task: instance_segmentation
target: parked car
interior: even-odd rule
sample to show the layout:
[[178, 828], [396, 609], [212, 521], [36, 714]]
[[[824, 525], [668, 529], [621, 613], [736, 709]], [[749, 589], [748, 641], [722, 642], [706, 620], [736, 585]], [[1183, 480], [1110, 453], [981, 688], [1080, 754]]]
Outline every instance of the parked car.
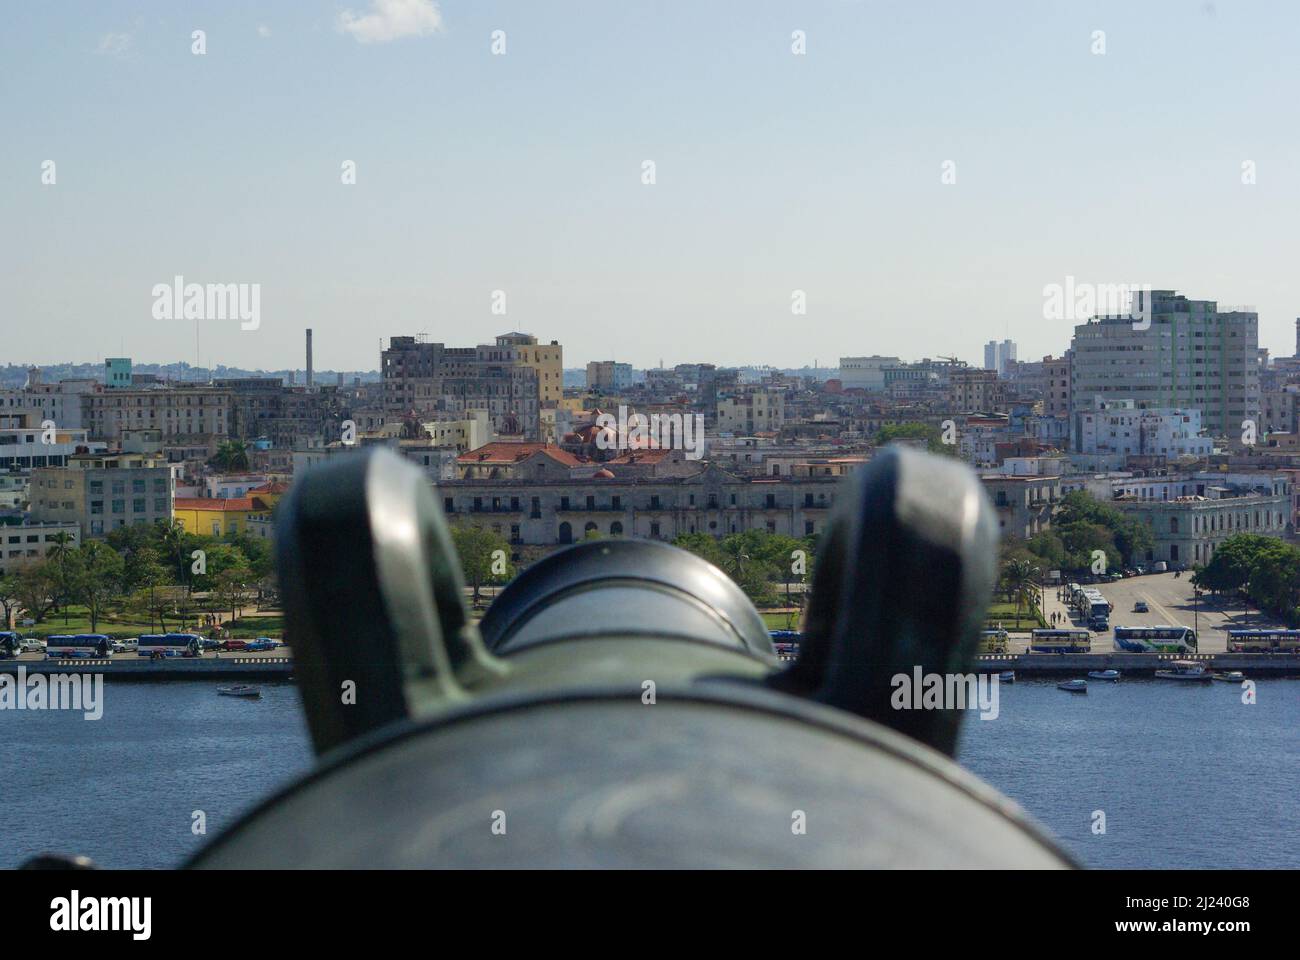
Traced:
[[1162, 573], [1168, 571], [1168, 566], [1167, 562], [1161, 561], [1155, 563], [1153, 567], [1153, 573]]
[[201, 645], [203, 650], [218, 650], [223, 648], [222, 641], [210, 638], [201, 638]]
[[277, 644], [271, 639], [262, 637], [246, 643], [244, 649], [250, 651], [264, 651], [276, 649]]
[[118, 642], [123, 652], [134, 652], [138, 651], [138, 638], [124, 638]]
[[1146, 601], [1139, 600], [1135, 602], [1133, 612], [1138, 613], [1145, 613], [1150, 612]]
[[247, 649], [249, 641], [241, 639], [230, 639], [222, 642], [220, 648], [225, 651], [242, 650]]
[[46, 643], [40, 639], [31, 638], [22, 641], [20, 646], [21, 652], [28, 653], [42, 653], [46, 648]]

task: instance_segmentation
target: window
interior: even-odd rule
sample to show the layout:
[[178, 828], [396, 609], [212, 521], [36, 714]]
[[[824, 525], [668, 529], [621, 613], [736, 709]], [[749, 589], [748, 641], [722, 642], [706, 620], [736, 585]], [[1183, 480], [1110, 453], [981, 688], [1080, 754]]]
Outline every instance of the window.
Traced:
[[146, 499], [142, 497], [133, 499], [132, 506], [132, 513], [142, 513], [146, 512]]
[[112, 500], [112, 513], [117, 514], [125, 513], [125, 500], [119, 499]]

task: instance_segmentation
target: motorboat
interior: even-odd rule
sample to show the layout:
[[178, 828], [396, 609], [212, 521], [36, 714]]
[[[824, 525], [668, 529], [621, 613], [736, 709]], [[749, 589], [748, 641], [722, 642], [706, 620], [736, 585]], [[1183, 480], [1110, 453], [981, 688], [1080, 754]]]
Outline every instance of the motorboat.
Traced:
[[1213, 680], [1233, 683], [1239, 683], [1245, 680], [1244, 672], [1237, 670], [1233, 670], [1219, 673], [1215, 673], [1211, 676]]
[[1059, 689], [1074, 693], [1087, 693], [1087, 682], [1083, 679], [1071, 679], [1057, 684]]
[[1169, 669], [1157, 669], [1154, 674], [1155, 678], [1188, 682], [1208, 682], [1213, 679], [1213, 675], [1207, 672], [1203, 663], [1184, 660], [1176, 660], [1171, 662]]
[[219, 687], [217, 691], [220, 695], [247, 698], [258, 698], [262, 695], [260, 687], [244, 684], [238, 684], [233, 686]]
[[1000, 683], [1005, 683], [1009, 684], [1015, 682], [1015, 671], [1001, 671], [998, 675], [998, 679]]
[[1102, 681], [1117, 681], [1121, 676], [1119, 671], [1112, 669], [1105, 669], [1097, 671], [1089, 671], [1087, 675], [1090, 679]]

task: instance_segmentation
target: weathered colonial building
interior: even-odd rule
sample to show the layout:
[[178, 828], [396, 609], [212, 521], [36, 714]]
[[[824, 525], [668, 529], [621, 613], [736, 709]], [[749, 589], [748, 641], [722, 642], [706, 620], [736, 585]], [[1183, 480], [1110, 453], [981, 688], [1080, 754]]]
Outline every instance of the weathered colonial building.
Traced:
[[587, 479], [547, 479], [524, 475], [511, 479], [471, 479], [441, 483], [436, 491], [453, 523], [480, 523], [517, 545], [550, 546], [578, 541], [588, 536], [635, 536], [669, 541], [686, 533], [705, 533], [719, 537], [754, 529], [800, 537], [821, 533], [838, 489], [836, 478], [741, 478], [710, 464], [691, 476], [618, 479], [604, 467]]

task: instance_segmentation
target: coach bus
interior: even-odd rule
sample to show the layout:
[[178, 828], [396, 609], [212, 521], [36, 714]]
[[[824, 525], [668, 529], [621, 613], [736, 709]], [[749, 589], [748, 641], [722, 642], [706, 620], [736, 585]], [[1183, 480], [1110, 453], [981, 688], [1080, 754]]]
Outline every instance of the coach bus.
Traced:
[[1228, 631], [1227, 652], [1249, 653], [1262, 652], [1282, 652], [1291, 653], [1300, 652], [1300, 630], [1276, 629], [1233, 629]]
[[138, 638], [137, 655], [147, 657], [173, 657], [180, 656], [193, 657], [202, 656], [201, 638], [197, 634], [182, 633], [170, 633], [163, 635], [143, 635]]
[[981, 632], [979, 654], [1005, 654], [1008, 650], [1008, 632], [1004, 629], [986, 629]]
[[96, 634], [80, 634], [78, 635], [57, 635], [46, 637], [46, 659], [90, 658], [108, 656], [111, 651], [111, 641], [106, 635]]
[[1034, 629], [1031, 634], [1030, 653], [1089, 653], [1091, 649], [1091, 635], [1088, 630], [1078, 629]]
[[1139, 653], [1195, 653], [1197, 649], [1197, 640], [1195, 632], [1191, 629], [1183, 626], [1157, 625], [1153, 626], [1115, 626], [1114, 641], [1117, 647], [1126, 652]]

